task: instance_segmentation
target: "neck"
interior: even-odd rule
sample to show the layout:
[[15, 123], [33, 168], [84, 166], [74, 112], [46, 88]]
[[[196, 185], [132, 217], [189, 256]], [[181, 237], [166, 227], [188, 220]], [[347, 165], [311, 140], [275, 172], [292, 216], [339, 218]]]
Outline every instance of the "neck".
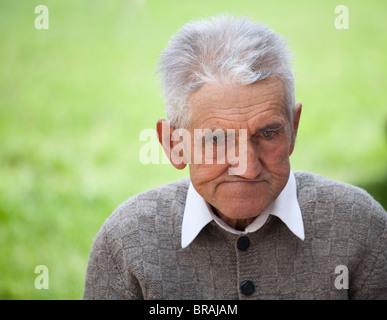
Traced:
[[249, 225], [253, 222], [256, 217], [249, 218], [243, 219], [233, 219], [226, 216], [216, 209], [215, 207], [211, 206], [212, 209], [215, 214], [228, 225], [233, 228], [240, 231], [244, 231], [248, 225]]

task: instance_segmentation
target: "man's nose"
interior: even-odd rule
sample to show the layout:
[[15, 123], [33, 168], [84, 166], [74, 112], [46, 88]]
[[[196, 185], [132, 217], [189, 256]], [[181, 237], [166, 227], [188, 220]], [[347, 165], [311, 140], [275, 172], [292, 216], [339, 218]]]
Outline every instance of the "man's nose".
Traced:
[[259, 157], [259, 153], [257, 147], [252, 142], [248, 140], [244, 145], [240, 145], [239, 147], [238, 162], [232, 165], [231, 166], [235, 174], [246, 179], [254, 179], [259, 175], [262, 170], [262, 164]]

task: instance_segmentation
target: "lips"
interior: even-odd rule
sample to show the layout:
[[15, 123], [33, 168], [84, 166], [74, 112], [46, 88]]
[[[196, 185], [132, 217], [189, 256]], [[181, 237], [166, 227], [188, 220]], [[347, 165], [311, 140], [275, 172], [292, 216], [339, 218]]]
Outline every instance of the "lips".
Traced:
[[232, 180], [230, 181], [223, 181], [217, 185], [216, 190], [219, 196], [222, 194], [227, 197], [241, 197], [245, 198], [245, 197], [249, 198], [249, 197], [257, 194], [258, 191], [260, 193], [269, 188], [262, 183], [266, 181], [244, 180]]
[[220, 183], [261, 183], [266, 181], [264, 180], [250, 180], [244, 179], [246, 180], [227, 180]]

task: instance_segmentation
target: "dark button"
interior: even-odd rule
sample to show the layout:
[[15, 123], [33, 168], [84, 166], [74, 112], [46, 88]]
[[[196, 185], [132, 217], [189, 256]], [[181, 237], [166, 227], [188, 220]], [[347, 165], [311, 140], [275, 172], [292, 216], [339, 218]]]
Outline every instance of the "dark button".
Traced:
[[242, 237], [238, 238], [237, 242], [237, 246], [239, 250], [243, 251], [247, 250], [250, 245], [250, 241], [248, 237], [244, 236], [240, 236]]
[[252, 281], [248, 280], [244, 280], [246, 281], [241, 282], [240, 286], [241, 292], [245, 295], [250, 295], [254, 293], [255, 289], [255, 287]]

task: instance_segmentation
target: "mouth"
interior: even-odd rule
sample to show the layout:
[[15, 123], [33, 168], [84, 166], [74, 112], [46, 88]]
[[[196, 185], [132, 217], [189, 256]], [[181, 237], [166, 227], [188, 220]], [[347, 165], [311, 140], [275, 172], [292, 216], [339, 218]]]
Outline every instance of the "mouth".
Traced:
[[234, 192], [239, 192], [243, 190], [254, 190], [258, 187], [263, 185], [262, 184], [266, 182], [267, 181], [261, 180], [250, 180], [244, 179], [246, 180], [237, 179], [239, 180], [230, 180], [224, 181], [218, 184], [216, 188], [221, 187], [222, 189], [222, 186], [225, 187], [230, 190], [230, 188], [234, 190], [236, 191]]
[[237, 179], [235, 180], [228, 180], [221, 182], [224, 183], [262, 183], [266, 181], [264, 180], [255, 180], [241, 179]]

